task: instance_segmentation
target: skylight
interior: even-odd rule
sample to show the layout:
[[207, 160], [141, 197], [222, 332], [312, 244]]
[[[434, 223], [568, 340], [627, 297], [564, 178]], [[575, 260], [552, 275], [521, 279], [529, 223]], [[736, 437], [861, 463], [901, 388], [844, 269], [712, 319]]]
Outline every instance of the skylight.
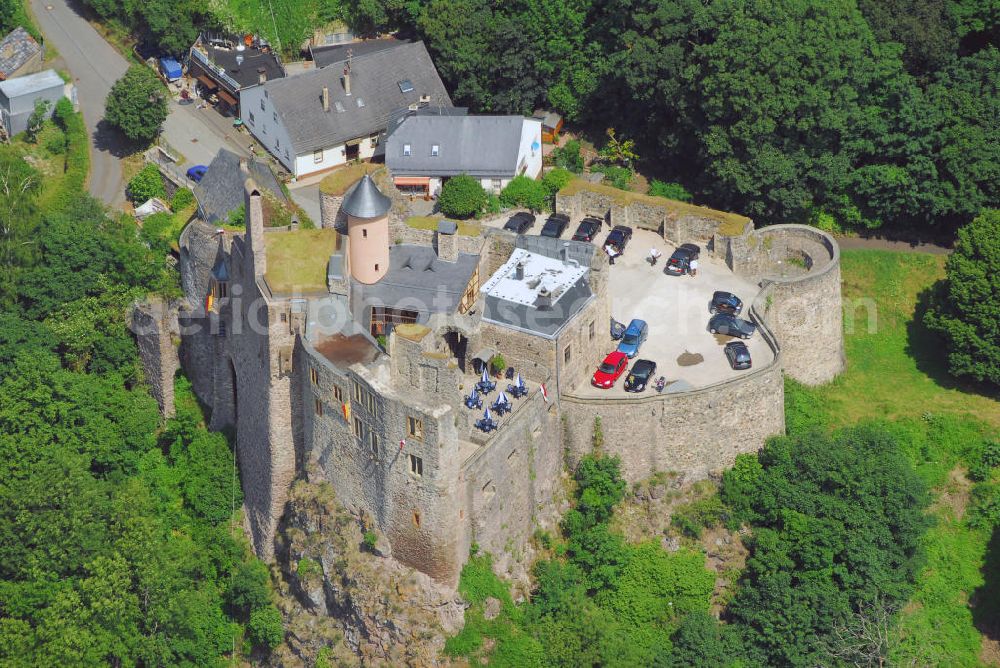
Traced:
[[340, 113], [346, 112], [344, 107], [340, 101], [335, 101], [335, 107], [337, 112]]
[[412, 83], [409, 79], [406, 79], [398, 82], [399, 87], [402, 93], [410, 93], [414, 91], [414, 87]]
[[403, 155], [406, 156], [410, 156], [411, 154], [411, 144], [407, 144], [409, 143], [403, 145]]
[[435, 144], [431, 146], [431, 151], [430, 153], [432, 157], [437, 157], [439, 154], [439, 145]]
[[366, 105], [365, 104], [362, 98], [358, 97], [357, 99], [356, 97], [356, 103], [358, 108], [362, 108]]

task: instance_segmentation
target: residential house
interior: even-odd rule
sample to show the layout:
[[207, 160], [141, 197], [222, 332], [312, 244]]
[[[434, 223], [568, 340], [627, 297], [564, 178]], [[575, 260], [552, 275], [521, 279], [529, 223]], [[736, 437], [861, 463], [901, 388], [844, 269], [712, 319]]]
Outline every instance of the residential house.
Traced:
[[542, 126], [542, 142], [549, 144], [554, 144], [558, 142], [558, 136], [563, 127], [563, 119], [561, 115], [552, 111], [539, 110], [534, 113], [533, 117], [541, 120]]
[[44, 57], [44, 53], [41, 46], [24, 28], [19, 26], [6, 35], [0, 43], [0, 81], [37, 72], [41, 69]]
[[240, 37], [221, 37], [202, 34], [190, 50], [189, 74], [197, 80], [205, 97], [216, 96], [224, 111], [240, 115], [239, 102], [241, 90], [248, 86], [255, 86], [268, 81], [285, 77], [285, 70], [280, 60], [267, 43], [253, 36]]
[[8, 137], [12, 137], [26, 130], [29, 118], [33, 111], [38, 100], [44, 100], [50, 103], [46, 117], [51, 117], [55, 104], [66, 95], [67, 84], [63, 80], [54, 70], [50, 69], [42, 72], [0, 81], [0, 120]]
[[397, 187], [411, 193], [433, 196], [438, 193], [444, 180], [460, 174], [467, 174], [479, 180], [488, 192], [498, 193], [515, 177], [522, 174], [535, 179], [542, 170], [541, 120], [519, 116], [487, 116], [414, 114], [406, 117], [390, 132], [385, 144], [385, 161]]
[[243, 185], [247, 178], [252, 178], [259, 187], [272, 193], [277, 200], [284, 202], [286, 198], [276, 177], [267, 164], [259, 160], [242, 158], [229, 150], [221, 149], [209, 165], [208, 169], [193, 191], [197, 200], [199, 216], [208, 223], [221, 224], [227, 222], [231, 213], [243, 206]]
[[418, 108], [422, 105], [451, 106], [451, 100], [422, 42], [401, 42], [391, 47], [352, 57], [317, 70], [247, 88], [241, 92], [242, 120], [254, 136], [293, 176], [298, 178], [328, 170], [356, 159], [370, 159], [375, 153], [392, 117], [401, 109]]

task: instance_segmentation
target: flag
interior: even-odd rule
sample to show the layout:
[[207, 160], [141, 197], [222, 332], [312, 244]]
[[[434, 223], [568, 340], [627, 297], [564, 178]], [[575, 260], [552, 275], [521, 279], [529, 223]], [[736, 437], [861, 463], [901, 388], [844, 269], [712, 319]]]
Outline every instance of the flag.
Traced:
[[543, 383], [540, 386], [540, 390], [543, 398], [546, 403], [548, 403], [549, 399], [547, 391]]
[[344, 402], [342, 405], [342, 409], [345, 420], [350, 424], [351, 416], [351, 408], [349, 402]]

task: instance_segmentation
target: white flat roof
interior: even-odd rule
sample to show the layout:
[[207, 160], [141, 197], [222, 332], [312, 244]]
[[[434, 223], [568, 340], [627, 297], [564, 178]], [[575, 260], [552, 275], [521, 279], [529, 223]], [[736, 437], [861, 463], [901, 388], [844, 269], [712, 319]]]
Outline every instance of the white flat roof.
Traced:
[[17, 77], [0, 82], [0, 89], [9, 99], [51, 88], [65, 85], [63, 80], [54, 70], [51, 69], [25, 76]]
[[[556, 303], [561, 295], [587, 273], [589, 269], [572, 260], [565, 261], [533, 253], [523, 249], [515, 249], [506, 263], [492, 275], [481, 288], [481, 292], [500, 299], [528, 306], [534, 306], [539, 292], [543, 289], [547, 289], [551, 296], [552, 304]], [[524, 277], [522, 281], [516, 278], [517, 267], [519, 263], [523, 263]]]

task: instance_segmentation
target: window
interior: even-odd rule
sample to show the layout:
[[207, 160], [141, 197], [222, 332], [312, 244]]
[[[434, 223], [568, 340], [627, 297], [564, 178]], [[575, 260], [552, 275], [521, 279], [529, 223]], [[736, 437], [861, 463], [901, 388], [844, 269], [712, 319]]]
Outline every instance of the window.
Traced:
[[260, 109], [261, 111], [265, 111], [265, 104], [263, 99], [261, 99], [260, 102]]
[[353, 432], [355, 436], [360, 439], [363, 437], [364, 431], [364, 426], [362, 422], [359, 418], [355, 417], [353, 420]]
[[421, 525], [421, 516], [419, 512], [415, 511], [413, 513], [413, 522], [415, 526], [415, 527], [419, 529]]
[[416, 455], [410, 454], [409, 456], [410, 466], [410, 470], [411, 474], [418, 476], [422, 476], [423, 468], [422, 463], [422, 459]]
[[568, 364], [570, 362], [571, 358], [571, 346], [567, 346], [564, 350], [564, 363]]
[[439, 154], [439, 146], [438, 144], [434, 144], [431, 146], [431, 150], [430, 155], [433, 157], [437, 157]]
[[323, 415], [323, 406], [322, 401], [318, 398], [314, 398], [314, 405], [315, 413], [318, 417]]
[[482, 488], [482, 492], [484, 496], [484, 499], [488, 500], [492, 498], [495, 494], [496, 488], [492, 481], [488, 481]]
[[378, 459], [378, 439], [376, 434], [373, 431], [370, 435], [370, 441], [369, 445], [372, 459]]
[[491, 179], [491, 187], [494, 192], [498, 193], [502, 190], [503, 186], [501, 179]]
[[320, 164], [323, 160], [323, 150], [315, 150], [313, 156], [314, 164]]
[[281, 312], [280, 315], [280, 322], [285, 323], [287, 322], [287, 313], [285, 312]]
[[591, 321], [589, 325], [589, 340], [593, 340], [595, 336], [595, 322]]
[[228, 296], [228, 282], [216, 282], [214, 289], [214, 295], [216, 299], [222, 299]]
[[411, 145], [407, 143], [403, 145], [403, 156], [410, 156], [411, 154]]
[[423, 439], [423, 431], [422, 420], [412, 417], [407, 417], [407, 431], [409, 436], [420, 439]]
[[377, 134], [372, 134], [369, 139], [371, 147], [375, 147], [379, 145], [380, 138], [379, 134], [375, 133]]
[[318, 377], [318, 372], [314, 367], [310, 367], [310, 380], [313, 385], [318, 385], [319, 375]]
[[362, 402], [363, 393], [363, 389], [359, 383], [355, 382], [353, 388], [354, 390], [353, 394], [354, 400], [360, 403]]
[[343, 390], [338, 386], [333, 386], [333, 395], [335, 400], [339, 403], [344, 404]]
[[249, 123], [252, 124], [253, 124], [255, 120], [254, 118], [254, 114], [253, 112], [249, 112]]
[[398, 82], [398, 86], [403, 94], [414, 92], [414, 87], [412, 83], [409, 79], [405, 79]]
[[358, 97], [357, 99], [356, 97], [356, 104], [358, 108], [362, 108], [366, 105], [365, 104], [362, 98]]
[[368, 234], [368, 231], [365, 227], [362, 231], [362, 234], [363, 238], [367, 238]]
[[359, 383], [355, 382], [354, 387], [354, 399], [359, 405], [364, 406], [373, 417], [377, 417], [377, 407], [374, 394], [368, 391], [363, 389]]
[[377, 262], [374, 266], [374, 271], [377, 272], [379, 271], [379, 265]]
[[273, 112], [273, 121], [276, 122], [278, 121], [276, 112]]

